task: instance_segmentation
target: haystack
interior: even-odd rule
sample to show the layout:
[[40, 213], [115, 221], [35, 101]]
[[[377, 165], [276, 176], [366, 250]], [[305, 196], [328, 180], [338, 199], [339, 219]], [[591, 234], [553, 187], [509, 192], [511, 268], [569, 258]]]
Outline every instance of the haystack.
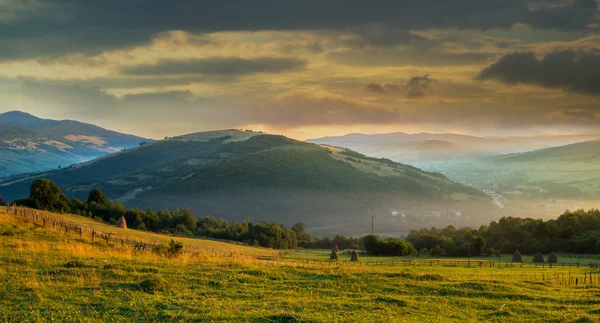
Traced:
[[550, 263], [558, 263], [558, 257], [556, 253], [552, 252], [548, 254], [547, 258], [547, 262]]
[[537, 263], [543, 263], [544, 261], [544, 259], [541, 253], [537, 252], [539, 253], [536, 253], [533, 257], [532, 262]]
[[330, 260], [338, 260], [339, 256], [338, 258], [338, 253], [335, 249], [333, 250], [332, 251], [330, 256]]
[[355, 250], [353, 250], [351, 254], [351, 259], [349, 260], [354, 261], [359, 261], [359, 259], [358, 252]]
[[125, 219], [124, 216], [121, 216], [118, 220], [116, 224], [116, 227], [120, 228], [127, 229], [127, 224]]
[[339, 249], [337, 245], [338, 244], [334, 245], [333, 249], [335, 252], [339, 252]]
[[512, 258], [512, 262], [522, 262], [522, 256], [521, 254], [518, 250], [514, 252]]

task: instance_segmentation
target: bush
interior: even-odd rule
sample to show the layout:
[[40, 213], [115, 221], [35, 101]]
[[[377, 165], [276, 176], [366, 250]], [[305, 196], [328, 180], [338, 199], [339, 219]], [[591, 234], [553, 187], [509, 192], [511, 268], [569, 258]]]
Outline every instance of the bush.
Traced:
[[166, 290], [169, 286], [168, 282], [164, 279], [159, 276], [152, 276], [150, 277], [145, 279], [137, 283], [137, 284], [141, 290], [145, 292], [150, 294], [154, 294], [157, 292]]
[[182, 254], [183, 252], [183, 242], [179, 241], [176, 241], [172, 239], [171, 240], [169, 243], [169, 245], [166, 250], [169, 255], [173, 257], [176, 257]]

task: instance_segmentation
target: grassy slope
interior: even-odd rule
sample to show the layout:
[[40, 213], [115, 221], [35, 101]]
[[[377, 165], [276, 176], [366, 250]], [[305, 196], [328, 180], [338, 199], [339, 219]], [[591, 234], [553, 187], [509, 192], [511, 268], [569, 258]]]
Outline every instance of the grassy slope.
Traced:
[[485, 159], [480, 162], [457, 166], [450, 170], [481, 186], [490, 183], [498, 184], [505, 190], [517, 189], [525, 191], [538, 191], [542, 189], [550, 191], [550, 195], [559, 197], [584, 196], [600, 196], [600, 140], [592, 141], [516, 154], [506, 155]]
[[[51, 321], [103, 322], [128, 321], [309, 322], [458, 322], [473, 321], [514, 322], [533, 321], [594, 322], [600, 312], [600, 286], [577, 287], [540, 281], [542, 273], [549, 278], [559, 273], [567, 275], [567, 270], [556, 268], [457, 268], [420, 266], [413, 268], [393, 266], [369, 266], [343, 263], [339, 265], [260, 261], [243, 258], [212, 257], [201, 254], [166, 260], [150, 253], [137, 253], [132, 250], [95, 244], [26, 223], [0, 213], [0, 319], [8, 322]], [[585, 269], [570, 269], [571, 276], [582, 277]]]

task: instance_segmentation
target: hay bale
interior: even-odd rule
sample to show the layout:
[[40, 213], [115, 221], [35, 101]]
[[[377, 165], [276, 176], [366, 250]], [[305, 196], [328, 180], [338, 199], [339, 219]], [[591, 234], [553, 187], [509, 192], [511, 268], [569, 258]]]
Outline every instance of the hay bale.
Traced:
[[512, 262], [522, 262], [522, 256], [521, 254], [518, 250], [514, 252], [512, 258]]
[[338, 257], [338, 252], [336, 250], [332, 250], [330, 257], [330, 260], [338, 260], [339, 256]]
[[537, 263], [543, 263], [544, 261], [544, 259], [541, 253], [537, 252], [539, 253], [536, 253], [533, 257], [532, 262]]
[[547, 258], [547, 262], [550, 263], [558, 263], [558, 257], [556, 253], [552, 252], [548, 254]]
[[351, 254], [351, 259], [349, 260], [354, 261], [359, 261], [359, 259], [358, 252], [355, 250], [353, 250]]
[[120, 228], [127, 229], [127, 224], [125, 219], [124, 216], [121, 216], [118, 220], [116, 224], [116, 227]]

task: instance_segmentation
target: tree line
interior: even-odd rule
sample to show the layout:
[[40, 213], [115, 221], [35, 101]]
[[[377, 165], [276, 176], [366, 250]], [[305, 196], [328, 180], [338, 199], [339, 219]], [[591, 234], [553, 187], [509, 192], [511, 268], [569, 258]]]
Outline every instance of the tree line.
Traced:
[[129, 228], [138, 230], [186, 236], [210, 237], [237, 241], [252, 245], [278, 249], [295, 249], [297, 245], [296, 232], [275, 222], [263, 222], [259, 223], [245, 222], [239, 223], [235, 220], [230, 224], [223, 220], [218, 220], [213, 217], [201, 217], [197, 219], [193, 212], [188, 209], [178, 209], [174, 211], [160, 209], [156, 212], [151, 209], [144, 211], [137, 208], [126, 208], [122, 202], [117, 203], [108, 200], [102, 192], [96, 188], [89, 193], [87, 201], [83, 201], [76, 199], [69, 200], [62, 192], [59, 186], [47, 179], [38, 179], [31, 185], [29, 198], [15, 201], [15, 204], [53, 212], [77, 214], [113, 224], [123, 215]]
[[588, 210], [567, 211], [556, 219], [545, 221], [539, 219], [506, 217], [475, 229], [467, 227], [457, 229], [451, 225], [441, 229], [436, 228], [412, 230], [405, 239], [393, 238], [383, 238], [376, 235], [369, 235], [361, 237], [347, 237], [339, 234], [332, 238], [314, 236], [307, 232], [303, 222], [296, 223], [289, 229], [275, 222], [254, 223], [247, 221], [239, 222], [234, 219], [230, 222], [210, 216], [197, 217], [188, 209], [145, 211], [135, 208], [126, 209], [123, 203], [110, 202], [99, 189], [92, 189], [86, 202], [75, 199], [69, 200], [54, 182], [44, 179], [38, 179], [31, 186], [29, 199], [15, 201], [17, 204], [54, 212], [71, 213], [93, 218], [114, 224], [120, 216], [124, 216], [130, 228], [139, 230], [178, 235], [216, 238], [237, 241], [252, 245], [280, 249], [293, 249], [298, 246], [309, 249], [330, 249], [337, 245], [339, 249], [361, 249], [372, 255], [403, 256], [410, 255], [453, 256], [490, 256], [502, 253], [512, 253], [517, 250], [524, 254], [556, 252], [581, 253], [600, 253], [600, 211], [596, 209]]
[[538, 219], [526, 218], [504, 217], [487, 225], [483, 225], [478, 229], [465, 228], [457, 229], [452, 226], [441, 229], [436, 228], [415, 230], [411, 231], [407, 238], [421, 253], [450, 256], [465, 256], [471, 251], [471, 255], [491, 255], [518, 251], [524, 254], [559, 252], [585, 254], [593, 254], [600, 253], [600, 211], [596, 209], [588, 210], [567, 211], [556, 219], [545, 221]]

